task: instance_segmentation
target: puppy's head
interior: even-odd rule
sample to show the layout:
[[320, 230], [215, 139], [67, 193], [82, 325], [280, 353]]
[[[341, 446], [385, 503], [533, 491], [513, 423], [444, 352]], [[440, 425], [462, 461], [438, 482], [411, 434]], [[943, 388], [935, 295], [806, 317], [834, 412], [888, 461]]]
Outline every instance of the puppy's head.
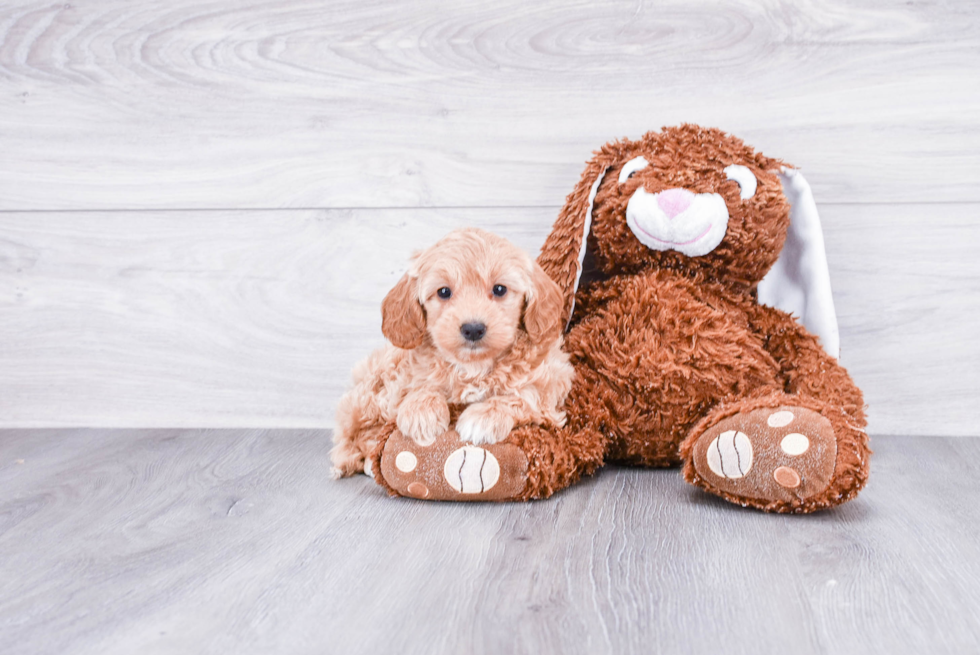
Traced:
[[559, 288], [528, 255], [503, 238], [476, 228], [464, 228], [451, 233], [427, 250], [416, 255], [410, 269], [389, 293], [382, 304], [382, 329], [386, 337], [397, 347], [408, 349], [418, 347], [429, 337], [433, 345], [447, 361], [470, 363], [496, 359], [508, 351], [524, 332], [533, 343], [553, 342], [561, 333], [562, 298]]

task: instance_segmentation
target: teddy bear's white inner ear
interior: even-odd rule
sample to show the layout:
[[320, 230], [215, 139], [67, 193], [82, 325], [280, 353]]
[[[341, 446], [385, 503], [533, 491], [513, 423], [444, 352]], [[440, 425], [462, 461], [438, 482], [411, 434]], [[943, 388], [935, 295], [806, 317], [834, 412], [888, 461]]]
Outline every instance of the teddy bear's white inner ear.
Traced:
[[642, 156], [638, 156], [625, 164], [621, 170], [618, 180], [618, 184], [623, 184], [632, 174], [649, 166], [649, 162]]
[[566, 330], [571, 320], [571, 314], [574, 313], [575, 301], [575, 295], [577, 292], [582, 275], [588, 244], [588, 238], [590, 233], [594, 203], [595, 198], [599, 187], [605, 175], [608, 171], [608, 166], [599, 174], [591, 187], [583, 223], [583, 229], [578, 257], [578, 266], [574, 285], [571, 291], [572, 295], [572, 302], [569, 317], [566, 323]]
[[817, 336], [826, 352], [835, 358], [839, 356], [839, 332], [830, 284], [830, 279], [820, 221], [810, 187], [799, 171], [783, 168], [780, 176], [784, 192], [791, 206], [791, 221], [784, 246], [776, 263], [758, 286], [758, 299], [760, 303], [785, 311], [795, 316], [809, 332]]

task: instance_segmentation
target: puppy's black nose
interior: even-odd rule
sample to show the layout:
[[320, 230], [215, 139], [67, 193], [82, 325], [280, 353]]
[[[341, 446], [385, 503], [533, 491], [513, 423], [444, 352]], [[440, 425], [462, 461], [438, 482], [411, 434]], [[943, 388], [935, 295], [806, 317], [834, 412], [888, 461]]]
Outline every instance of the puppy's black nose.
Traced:
[[480, 341], [486, 333], [486, 326], [484, 323], [474, 322], [462, 324], [460, 331], [466, 340], [473, 342]]

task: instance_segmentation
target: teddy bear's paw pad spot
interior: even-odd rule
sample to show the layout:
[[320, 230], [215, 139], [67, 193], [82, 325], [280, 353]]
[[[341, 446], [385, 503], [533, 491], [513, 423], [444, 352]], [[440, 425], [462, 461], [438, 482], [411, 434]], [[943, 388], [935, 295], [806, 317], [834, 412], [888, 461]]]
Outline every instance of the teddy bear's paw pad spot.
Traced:
[[782, 411], [778, 411], [773, 413], [768, 417], [767, 422], [770, 427], [784, 427], [788, 425], [793, 421], [794, 417], [793, 413], [789, 411], [784, 410]]
[[699, 475], [698, 485], [710, 491], [746, 499], [793, 503], [812, 496], [826, 489], [833, 476], [837, 454], [836, 438], [830, 421], [818, 412], [801, 407], [785, 406], [775, 408], [767, 407], [749, 410], [724, 418], [695, 438], [695, 445], [691, 454], [695, 470]]
[[404, 473], [408, 473], [414, 471], [418, 464], [418, 459], [414, 454], [408, 451], [402, 451], [396, 456], [395, 465], [398, 470]]
[[800, 486], [801, 480], [799, 473], [790, 467], [780, 466], [773, 473], [773, 477], [776, 482], [783, 487], [790, 489], [794, 489]]
[[792, 456], [799, 456], [806, 452], [810, 446], [810, 441], [805, 435], [798, 433], [791, 433], [782, 439], [780, 443], [780, 447], [785, 454]]
[[497, 484], [500, 474], [500, 467], [496, 458], [485, 449], [474, 446], [465, 446], [452, 452], [447, 459], [444, 466], [444, 476], [449, 485], [458, 492], [465, 494], [480, 493], [487, 491]]
[[407, 490], [409, 496], [420, 499], [425, 499], [429, 494], [429, 490], [424, 484], [417, 482], [413, 482], [408, 485]]
[[751, 470], [753, 455], [752, 445], [747, 435], [741, 432], [731, 430], [723, 433], [710, 442], [706, 455], [708, 466], [713, 473], [720, 477], [731, 479], [743, 478]]
[[375, 472], [398, 495], [427, 500], [459, 501], [510, 500], [518, 498], [527, 486], [529, 465], [527, 455], [516, 444], [506, 441], [482, 446], [478, 446], [462, 441], [455, 429], [450, 429], [428, 446], [421, 446], [396, 429], [389, 437], [383, 449], [379, 470]]

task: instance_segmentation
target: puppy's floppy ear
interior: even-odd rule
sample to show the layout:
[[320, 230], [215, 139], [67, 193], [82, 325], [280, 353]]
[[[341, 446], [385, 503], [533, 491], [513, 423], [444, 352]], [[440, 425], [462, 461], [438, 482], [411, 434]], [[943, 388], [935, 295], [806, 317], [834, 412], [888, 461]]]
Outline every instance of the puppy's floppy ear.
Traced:
[[527, 332], [533, 341], [537, 343], [549, 341], [557, 338], [561, 334], [565, 323], [563, 310], [564, 300], [562, 292], [558, 284], [552, 280], [538, 263], [532, 263], [531, 284], [524, 313], [524, 325]]
[[406, 273], [386, 296], [382, 304], [382, 332], [389, 341], [398, 348], [407, 349], [412, 349], [421, 345], [424, 339], [426, 325], [424, 311], [418, 300], [415, 288], [417, 281]]

